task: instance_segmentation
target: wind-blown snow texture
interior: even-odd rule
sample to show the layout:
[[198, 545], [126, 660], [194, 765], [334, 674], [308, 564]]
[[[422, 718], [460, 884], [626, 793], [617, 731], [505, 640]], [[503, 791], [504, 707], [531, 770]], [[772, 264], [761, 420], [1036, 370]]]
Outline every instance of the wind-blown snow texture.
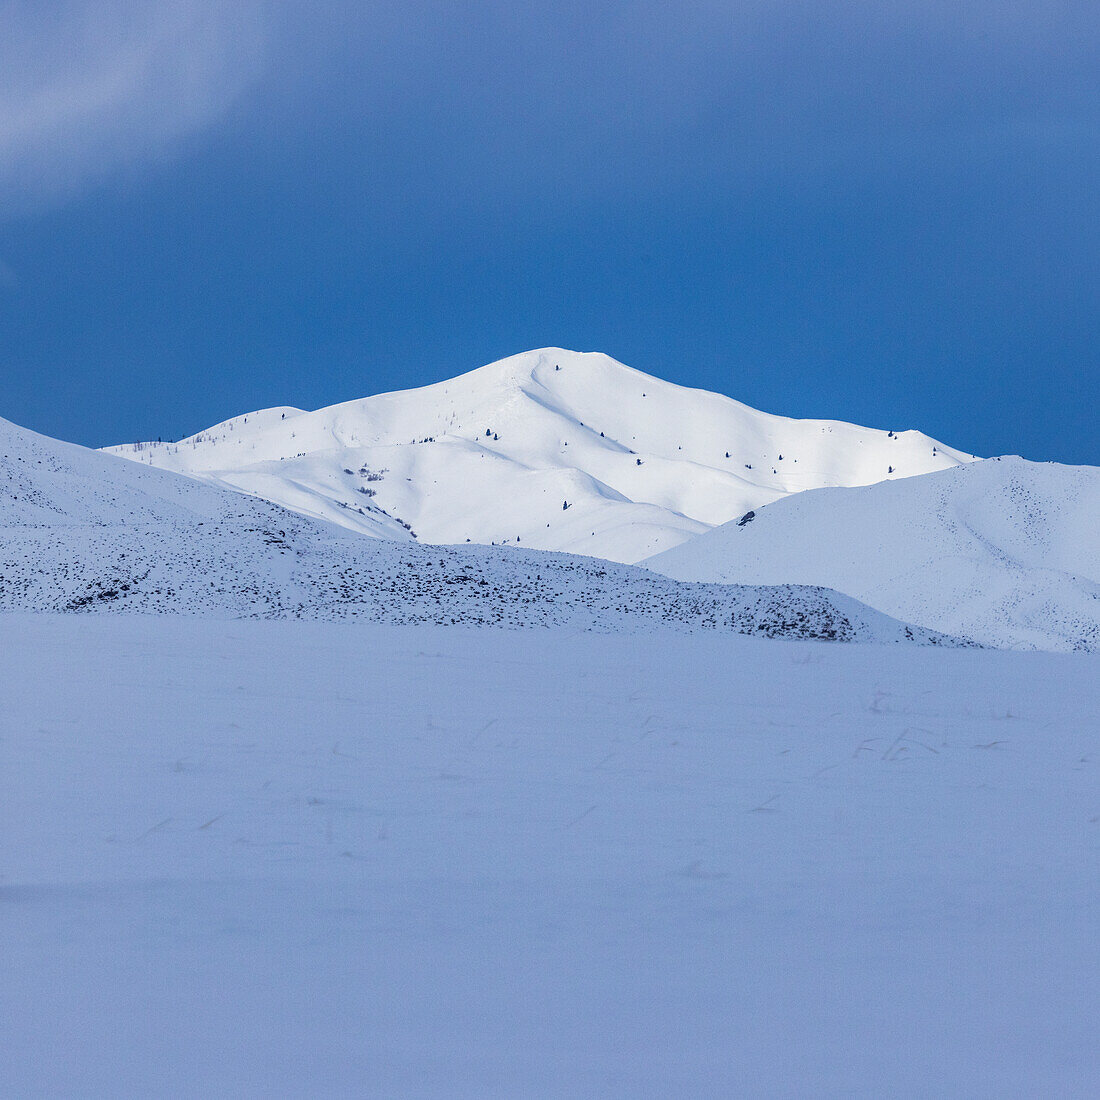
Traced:
[[972, 458], [915, 431], [874, 430], [834, 421], [796, 420], [761, 413], [729, 398], [664, 382], [598, 354], [544, 349], [517, 355], [437, 385], [358, 400], [312, 412], [280, 407], [239, 416], [177, 443], [132, 443], [108, 449], [127, 458], [227, 484], [285, 506], [375, 536], [440, 543], [504, 543], [635, 562], [787, 494], [821, 486], [865, 484], [949, 467]]
[[763, 588], [680, 584], [631, 567], [592, 559], [485, 547], [434, 547], [370, 539], [231, 490], [48, 439], [0, 420], [0, 610], [148, 612], [242, 617], [357, 618], [395, 623], [491, 624], [517, 627], [559, 625], [588, 630], [639, 630], [644, 624], [850, 641], [950, 642], [934, 632], [912, 629], [839, 594], [795, 585]]
[[0, 1093], [13, 1096], [603, 1097], [1094, 1097], [1100, 1094], [1100, 939], [1096, 936], [1100, 849], [1100, 660], [1097, 656], [858, 646], [657, 633], [641, 636], [73, 615], [0, 617], [0, 936], [4, 958], [0, 995]]
[[864, 488], [819, 490], [783, 500], [758, 510], [749, 522], [731, 523], [645, 562], [649, 568], [678, 579], [767, 585], [776, 581], [831, 586], [891, 615], [941, 631], [961, 634], [989, 646], [1053, 649], [1100, 649], [1100, 468], [1031, 463], [1019, 458], [1002, 458], [960, 466], [947, 471]]

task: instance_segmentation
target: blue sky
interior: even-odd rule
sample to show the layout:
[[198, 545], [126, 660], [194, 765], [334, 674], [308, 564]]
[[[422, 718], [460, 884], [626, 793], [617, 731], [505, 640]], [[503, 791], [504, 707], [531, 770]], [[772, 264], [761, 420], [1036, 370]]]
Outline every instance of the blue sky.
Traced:
[[0, 1], [0, 415], [45, 433], [93, 445], [192, 432], [230, 415], [277, 403], [309, 407], [438, 380], [523, 349], [550, 344], [600, 351], [674, 381], [722, 391], [768, 411], [922, 430], [972, 452], [1100, 464], [1100, 65], [1100, 10], [1093, 0], [1021, 0], [1013, 4], [840, 0], [666, 3], [383, 0], [375, 3], [68, 0], [55, 5]]

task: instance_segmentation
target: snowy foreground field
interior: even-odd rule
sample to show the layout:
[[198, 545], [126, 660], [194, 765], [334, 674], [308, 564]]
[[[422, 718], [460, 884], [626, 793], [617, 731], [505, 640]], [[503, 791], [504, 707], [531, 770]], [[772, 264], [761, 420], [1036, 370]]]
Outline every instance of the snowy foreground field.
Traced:
[[1100, 657], [785, 641], [705, 634], [617, 635], [300, 622], [232, 622], [164, 617], [0, 615], [0, 938], [0, 1093], [6, 1096], [783, 1097], [830, 1096], [1094, 1097], [1100, 1090]]

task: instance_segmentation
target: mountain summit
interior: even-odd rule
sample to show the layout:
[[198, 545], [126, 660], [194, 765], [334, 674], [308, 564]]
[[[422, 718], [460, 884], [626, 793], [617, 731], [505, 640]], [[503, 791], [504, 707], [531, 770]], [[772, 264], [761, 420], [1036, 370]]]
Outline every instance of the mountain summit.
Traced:
[[312, 412], [282, 406], [238, 416], [176, 443], [134, 443], [106, 449], [123, 457], [230, 486], [308, 515], [323, 518], [372, 536], [437, 543], [493, 543], [587, 554], [632, 564], [752, 510], [801, 490], [833, 486], [857, 486], [944, 469], [973, 458], [915, 431], [876, 430], [830, 420], [796, 420], [763, 413], [722, 395], [664, 382], [600, 354], [546, 348], [515, 355], [438, 384], [351, 401]]

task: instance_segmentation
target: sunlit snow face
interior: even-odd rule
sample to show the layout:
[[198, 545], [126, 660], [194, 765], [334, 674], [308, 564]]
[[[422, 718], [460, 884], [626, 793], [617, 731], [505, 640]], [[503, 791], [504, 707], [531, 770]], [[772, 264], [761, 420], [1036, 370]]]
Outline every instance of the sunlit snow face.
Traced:
[[117, 172], [147, 171], [149, 166], [178, 151], [180, 144], [216, 122], [262, 72], [265, 33], [260, 0], [240, 0], [230, 7], [213, 0], [164, 0], [152, 5], [116, 0], [70, 0], [46, 7], [23, 0], [9, 0], [0, 12], [0, 197], [7, 218], [71, 199]]

